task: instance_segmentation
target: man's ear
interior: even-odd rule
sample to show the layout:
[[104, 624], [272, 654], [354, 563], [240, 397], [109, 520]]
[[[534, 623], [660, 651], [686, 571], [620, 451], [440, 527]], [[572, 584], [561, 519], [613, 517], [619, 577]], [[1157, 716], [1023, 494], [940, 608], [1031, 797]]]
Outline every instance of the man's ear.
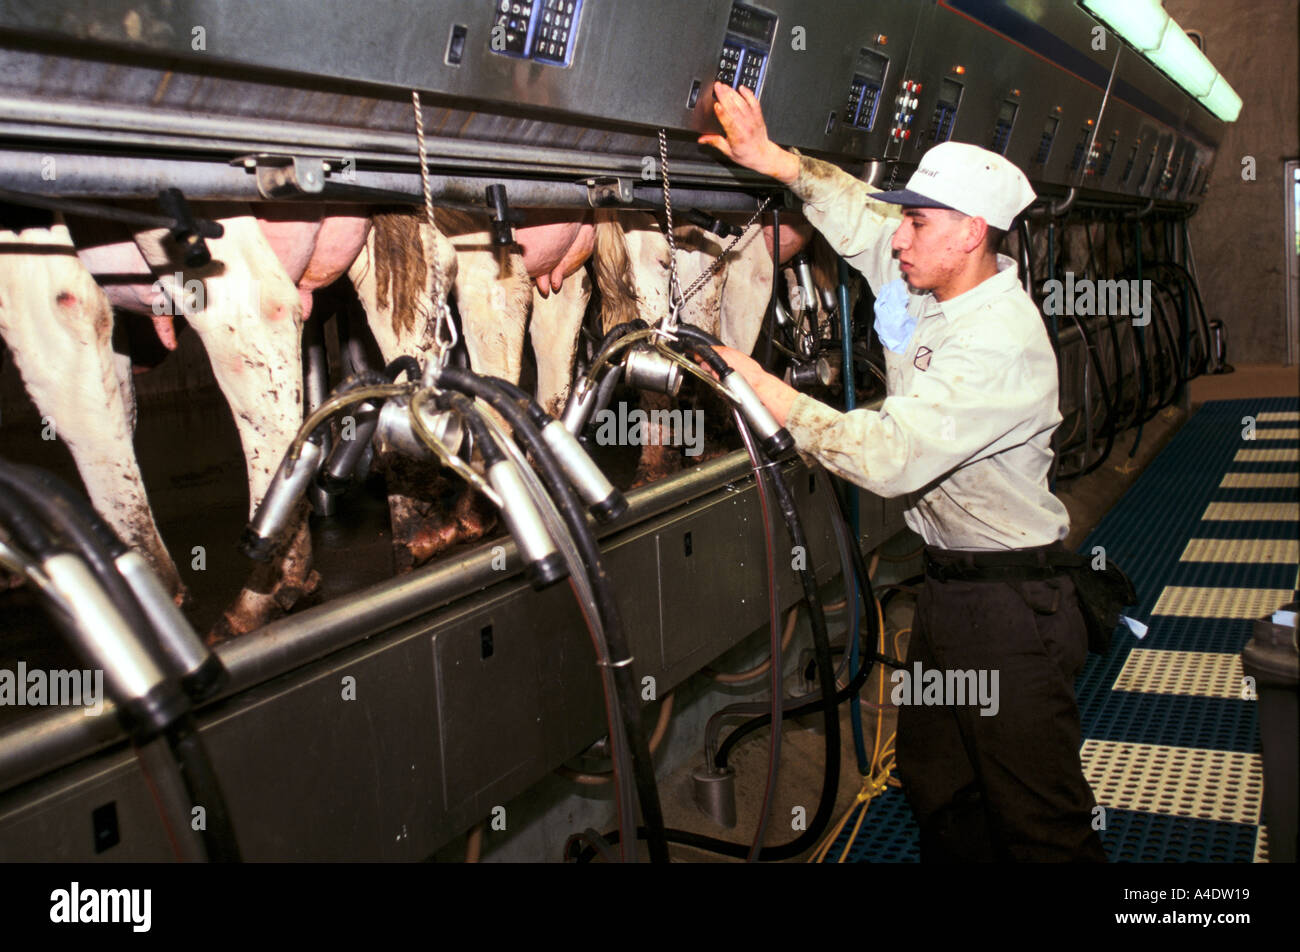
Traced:
[[968, 253], [975, 251], [984, 245], [988, 229], [987, 221], [983, 217], [972, 216], [965, 219], [966, 230], [962, 246], [964, 251]]

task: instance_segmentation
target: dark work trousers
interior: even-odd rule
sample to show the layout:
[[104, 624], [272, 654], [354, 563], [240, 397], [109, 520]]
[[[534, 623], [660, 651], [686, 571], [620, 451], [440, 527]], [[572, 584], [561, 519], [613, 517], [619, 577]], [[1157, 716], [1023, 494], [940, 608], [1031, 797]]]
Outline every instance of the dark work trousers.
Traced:
[[997, 714], [983, 716], [977, 699], [961, 705], [900, 704], [896, 751], [900, 779], [920, 829], [922, 862], [1040, 861], [1107, 861], [1099, 835], [1093, 827], [1095, 799], [1083, 775], [1080, 760], [1081, 730], [1073, 683], [1087, 656], [1087, 636], [1072, 582], [1064, 576], [1034, 581], [940, 581], [928, 574], [917, 602], [906, 661], [910, 676], [919, 662], [924, 670], [998, 671]]

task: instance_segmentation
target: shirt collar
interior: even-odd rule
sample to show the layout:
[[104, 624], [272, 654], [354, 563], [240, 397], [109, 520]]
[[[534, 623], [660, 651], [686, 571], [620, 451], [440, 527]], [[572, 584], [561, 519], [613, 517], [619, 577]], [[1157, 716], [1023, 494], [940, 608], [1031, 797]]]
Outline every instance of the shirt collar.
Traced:
[[999, 254], [997, 258], [997, 273], [974, 287], [944, 302], [934, 300], [932, 293], [927, 294], [930, 298], [928, 311], [941, 314], [949, 319], [954, 320], [981, 307], [992, 299], [1020, 286], [1017, 263], [1007, 255]]

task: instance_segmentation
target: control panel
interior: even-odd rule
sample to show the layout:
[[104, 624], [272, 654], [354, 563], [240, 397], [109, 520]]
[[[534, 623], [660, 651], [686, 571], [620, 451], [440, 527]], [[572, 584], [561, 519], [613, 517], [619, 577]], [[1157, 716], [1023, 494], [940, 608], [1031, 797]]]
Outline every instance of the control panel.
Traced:
[[1093, 132], [1093, 120], [1089, 119], [1080, 131], [1080, 138], [1076, 145], [1069, 164], [1069, 169], [1074, 172], [1080, 168], [1088, 151], [1090, 142]]
[[991, 146], [992, 151], [1005, 155], [1019, 107], [1018, 103], [1012, 100], [1004, 100], [1000, 107], [995, 125]]
[[895, 110], [890, 135], [891, 141], [906, 141], [910, 139], [911, 133], [911, 125], [919, 101], [918, 96], [922, 89], [922, 83], [911, 80], [903, 80], [900, 93], [895, 99]]
[[1117, 132], [1112, 134], [1104, 150], [1099, 150], [1098, 146], [1094, 143], [1088, 166], [1088, 174], [1095, 176], [1097, 180], [1104, 180], [1110, 168], [1119, 140], [1119, 134]]
[[498, 54], [529, 59], [552, 65], [569, 66], [583, 0], [493, 0], [493, 23], [491, 49]]
[[859, 51], [845, 111], [845, 121], [847, 125], [870, 131], [873, 127], [888, 67], [888, 58], [864, 47]]
[[1169, 193], [1173, 187], [1177, 177], [1182, 157], [1180, 152], [1171, 147], [1170, 151], [1159, 182], [1158, 188], [1161, 193]]
[[1176, 142], [1172, 133], [1161, 134], [1156, 154], [1155, 167], [1156, 172], [1152, 186], [1154, 191], [1167, 192], [1172, 183], [1174, 172], [1175, 159], [1174, 154]]
[[1120, 185], [1128, 185], [1135, 167], [1140, 146], [1140, 139], [1139, 143], [1134, 145], [1131, 149], [1123, 171], [1120, 178]]
[[1043, 128], [1037, 152], [1034, 159], [1035, 165], [1044, 165], [1049, 158], [1056, 133], [1059, 126], [1059, 117], [1049, 116]]
[[934, 111], [930, 133], [930, 139], [935, 143], [947, 142], [952, 134], [963, 88], [961, 84], [946, 78], [941, 81], [940, 93]]
[[771, 50], [777, 22], [776, 16], [742, 3], [733, 3], [723, 46], [720, 54], [717, 79], [734, 88], [745, 86], [759, 96]]

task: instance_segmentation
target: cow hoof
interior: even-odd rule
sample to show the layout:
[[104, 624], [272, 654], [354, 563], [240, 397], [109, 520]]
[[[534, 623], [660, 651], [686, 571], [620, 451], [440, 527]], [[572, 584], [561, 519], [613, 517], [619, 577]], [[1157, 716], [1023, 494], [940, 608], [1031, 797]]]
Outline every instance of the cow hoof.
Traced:
[[315, 570], [311, 570], [305, 579], [298, 581], [285, 581], [275, 587], [272, 596], [277, 606], [284, 612], [288, 612], [304, 597], [312, 594], [319, 588], [321, 579], [319, 573]]
[[629, 490], [652, 484], [675, 474], [683, 469], [680, 464], [676, 466], [658, 466], [646, 469], [638, 468], [634, 476], [633, 483], [629, 486]]
[[238, 625], [224, 612], [204, 637], [205, 643], [210, 647], [214, 648], [221, 644], [231, 640], [246, 632], [238, 630]]

